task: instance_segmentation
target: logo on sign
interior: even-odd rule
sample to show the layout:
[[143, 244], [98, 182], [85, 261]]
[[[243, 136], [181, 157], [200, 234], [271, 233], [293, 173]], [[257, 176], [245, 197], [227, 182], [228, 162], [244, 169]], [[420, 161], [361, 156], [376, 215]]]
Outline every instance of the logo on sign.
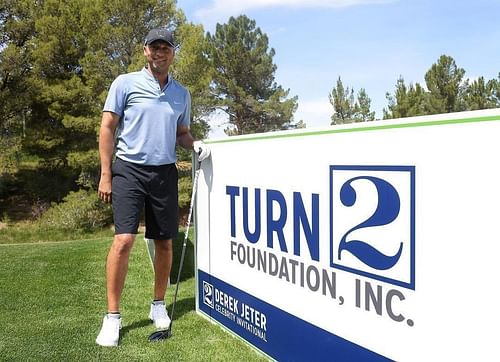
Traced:
[[357, 166], [331, 165], [330, 171], [330, 263], [332, 267], [410, 289], [415, 290], [415, 166]]
[[214, 291], [213, 285], [203, 281], [203, 302], [208, 306], [213, 309], [214, 307], [214, 294], [213, 289]]

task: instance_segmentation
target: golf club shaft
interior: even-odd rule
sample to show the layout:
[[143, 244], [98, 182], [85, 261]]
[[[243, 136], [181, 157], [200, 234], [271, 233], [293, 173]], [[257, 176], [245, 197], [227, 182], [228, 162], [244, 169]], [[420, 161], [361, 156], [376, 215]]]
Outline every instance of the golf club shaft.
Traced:
[[198, 162], [195, 172], [193, 183], [193, 188], [190, 205], [186, 227], [179, 267], [177, 276], [177, 280], [176, 285], [173, 302], [171, 314], [170, 319], [171, 317], [171, 323], [168, 330], [171, 330], [174, 317], [175, 306], [176, 302], [177, 296], [180, 280], [181, 273], [184, 261], [185, 254], [188, 236], [192, 215], [197, 187], [198, 179], [200, 170], [201, 162]]

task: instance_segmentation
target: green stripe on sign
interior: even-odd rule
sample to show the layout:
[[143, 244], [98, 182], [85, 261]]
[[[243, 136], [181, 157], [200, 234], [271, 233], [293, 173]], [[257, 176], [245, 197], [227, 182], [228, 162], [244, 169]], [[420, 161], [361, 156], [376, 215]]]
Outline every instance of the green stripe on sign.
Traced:
[[255, 135], [256, 136], [244, 137], [236, 136], [218, 140], [205, 140], [205, 142], [213, 144], [222, 143], [273, 139], [312, 136], [342, 133], [359, 132], [374, 131], [391, 129], [435, 126], [457, 124], [496, 121], [500, 121], [500, 115], [496, 115], [492, 116], [476, 117], [471, 118], [461, 119], [436, 120], [428, 121], [403, 123], [399, 124], [376, 125], [365, 127], [358, 127], [337, 129], [314, 131], [310, 131], [276, 134], [273, 132]]

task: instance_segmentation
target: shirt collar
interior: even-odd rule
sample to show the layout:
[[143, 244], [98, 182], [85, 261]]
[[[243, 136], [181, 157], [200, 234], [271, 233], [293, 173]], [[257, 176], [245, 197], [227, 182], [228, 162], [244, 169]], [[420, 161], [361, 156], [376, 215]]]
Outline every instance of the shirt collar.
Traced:
[[[147, 79], [155, 82], [158, 83], [157, 79], [152, 75], [146, 67], [143, 67], [142, 71], [144, 75]], [[167, 82], [164, 87], [163, 89], [165, 89], [169, 86], [173, 79], [172, 75], [169, 73], [168, 75]]]

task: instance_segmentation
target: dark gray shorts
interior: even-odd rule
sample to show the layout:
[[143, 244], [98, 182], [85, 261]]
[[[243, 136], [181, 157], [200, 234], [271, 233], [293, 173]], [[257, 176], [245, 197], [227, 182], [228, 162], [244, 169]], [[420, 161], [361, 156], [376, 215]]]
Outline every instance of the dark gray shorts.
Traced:
[[175, 164], [156, 166], [148, 166], [131, 163], [117, 158], [113, 164], [112, 169], [112, 204], [115, 229], [115, 234], [122, 234], [126, 233], [137, 234], [141, 213], [144, 207], [146, 227], [145, 237], [150, 239], [163, 240], [175, 238], [178, 233], [178, 173]]

